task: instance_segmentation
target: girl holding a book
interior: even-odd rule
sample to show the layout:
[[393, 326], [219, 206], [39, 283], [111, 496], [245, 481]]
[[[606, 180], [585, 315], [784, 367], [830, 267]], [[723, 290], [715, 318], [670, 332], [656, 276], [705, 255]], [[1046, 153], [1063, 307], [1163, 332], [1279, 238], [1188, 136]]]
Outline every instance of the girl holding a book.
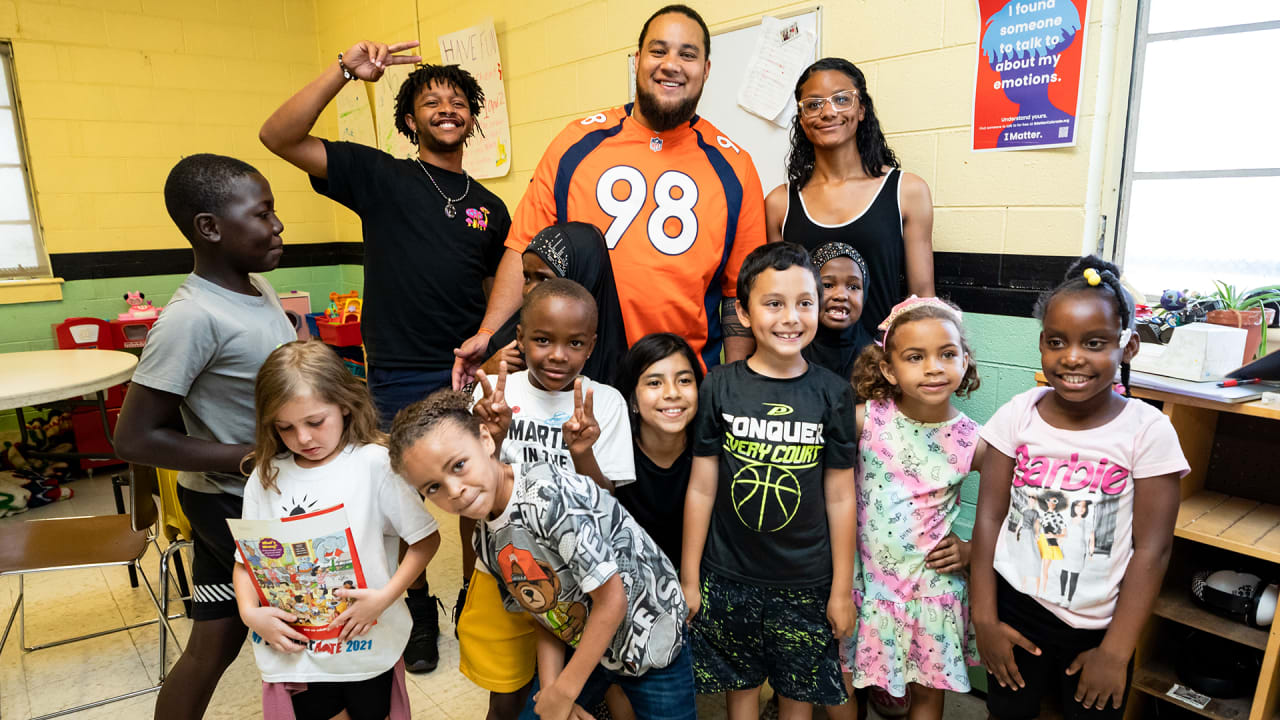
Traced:
[[[377, 414], [366, 388], [349, 373], [333, 350], [318, 342], [292, 342], [274, 350], [260, 369], [255, 386], [256, 436], [253, 471], [245, 489], [243, 520], [277, 522], [242, 524], [234, 582], [241, 618], [252, 631], [256, 660], [264, 678], [264, 718], [348, 718], [355, 720], [409, 717], [402, 655], [412, 623], [402, 597], [411, 580], [420, 575], [440, 544], [436, 523], [412, 489], [390, 469], [385, 435], [378, 430]], [[257, 573], [261, 566], [283, 561], [291, 562], [287, 593]], [[317, 527], [317, 536], [298, 541], [293, 538], [302, 527]], [[397, 568], [397, 545], [401, 538], [410, 546]], [[289, 596], [287, 607], [270, 601]]]

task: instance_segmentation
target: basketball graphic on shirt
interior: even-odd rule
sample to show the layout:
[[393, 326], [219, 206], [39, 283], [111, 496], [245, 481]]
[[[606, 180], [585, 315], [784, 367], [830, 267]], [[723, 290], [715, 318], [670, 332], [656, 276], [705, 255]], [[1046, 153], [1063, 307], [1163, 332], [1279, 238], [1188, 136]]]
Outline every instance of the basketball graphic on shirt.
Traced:
[[785, 528], [794, 518], [798, 510], [801, 498], [800, 484], [794, 473], [784, 468], [762, 463], [752, 463], [744, 466], [734, 477], [731, 488], [733, 506], [737, 515], [744, 525], [758, 532], [774, 532]]

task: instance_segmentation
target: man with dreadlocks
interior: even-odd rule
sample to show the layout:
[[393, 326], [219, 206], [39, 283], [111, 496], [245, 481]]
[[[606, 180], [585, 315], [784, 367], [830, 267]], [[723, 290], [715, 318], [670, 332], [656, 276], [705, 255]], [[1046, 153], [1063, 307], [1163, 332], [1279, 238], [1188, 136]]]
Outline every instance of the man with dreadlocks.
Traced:
[[[362, 333], [368, 357], [367, 378], [385, 430], [398, 410], [450, 383], [453, 349], [479, 330], [489, 287], [503, 253], [511, 218], [502, 200], [469, 177], [462, 168], [463, 150], [468, 138], [479, 129], [477, 120], [485, 95], [473, 76], [456, 66], [420, 65], [404, 82], [396, 97], [396, 128], [417, 144], [417, 155], [401, 159], [361, 144], [323, 140], [310, 134], [320, 114], [348, 81], [377, 82], [390, 65], [420, 63], [420, 56], [398, 54], [416, 47], [418, 42], [387, 44], [361, 41], [344, 52], [317, 77], [278, 108], [262, 126], [259, 137], [268, 149], [309, 174], [313, 189], [355, 211], [361, 217], [365, 274]], [[404, 660], [409, 671], [428, 672], [438, 666], [438, 615], [423, 577], [421, 588], [410, 588], [408, 603], [415, 622]]]

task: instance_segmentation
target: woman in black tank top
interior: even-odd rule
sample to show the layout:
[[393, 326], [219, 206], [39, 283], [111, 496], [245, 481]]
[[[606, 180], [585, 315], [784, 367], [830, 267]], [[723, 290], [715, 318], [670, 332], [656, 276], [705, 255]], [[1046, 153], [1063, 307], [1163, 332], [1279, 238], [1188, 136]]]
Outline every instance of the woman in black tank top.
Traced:
[[813, 250], [829, 242], [841, 242], [854, 247], [865, 259], [868, 266], [861, 323], [873, 335], [894, 304], [909, 295], [934, 296], [932, 241], [933, 208], [928, 186], [921, 177], [900, 171], [898, 159], [884, 140], [862, 72], [847, 60], [826, 57], [807, 68], [797, 82], [795, 96], [800, 107], [793, 124], [788, 162], [788, 182], [773, 190], [765, 200], [769, 241], [786, 240]]

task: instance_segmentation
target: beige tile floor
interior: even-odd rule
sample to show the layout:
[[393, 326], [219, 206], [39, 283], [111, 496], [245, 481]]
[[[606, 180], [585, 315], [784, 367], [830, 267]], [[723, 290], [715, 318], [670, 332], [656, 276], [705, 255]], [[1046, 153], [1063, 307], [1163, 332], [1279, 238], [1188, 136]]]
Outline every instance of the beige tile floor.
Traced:
[[[158, 664], [158, 630], [152, 626], [32, 653], [21, 652], [15, 630], [0, 656], [0, 718], [26, 718], [156, 684]], [[27, 576], [26, 585], [28, 645], [154, 617], [154, 609], [144, 588], [131, 588], [124, 568], [108, 568]], [[447, 612], [441, 615], [440, 668], [425, 675], [409, 675], [409, 692], [414, 718], [474, 720], [484, 717], [488, 695], [457, 672], [458, 647]], [[205, 717], [211, 720], [249, 720], [261, 718], [260, 680], [248, 642], [221, 681]], [[77, 493], [72, 499], [4, 519], [0, 523], [114, 512], [109, 476], [99, 475], [94, 478], [74, 480], [70, 485]], [[433, 589], [451, 610], [460, 585], [461, 561], [456, 519], [432, 508], [442, 528], [442, 547], [428, 570]], [[153, 693], [71, 715], [72, 720], [133, 719], [150, 718], [156, 697]], [[981, 702], [969, 696], [949, 696], [946, 720], [975, 720], [986, 716]], [[0, 622], [6, 619], [17, 594], [17, 578], [0, 578]], [[719, 696], [702, 696], [698, 701], [699, 717], [714, 720], [725, 717]], [[144, 566], [153, 583], [157, 580], [158, 553], [150, 551]], [[179, 637], [185, 639], [191, 623], [183, 618], [171, 623]], [[179, 655], [171, 642], [167, 661], [170, 667]]]

